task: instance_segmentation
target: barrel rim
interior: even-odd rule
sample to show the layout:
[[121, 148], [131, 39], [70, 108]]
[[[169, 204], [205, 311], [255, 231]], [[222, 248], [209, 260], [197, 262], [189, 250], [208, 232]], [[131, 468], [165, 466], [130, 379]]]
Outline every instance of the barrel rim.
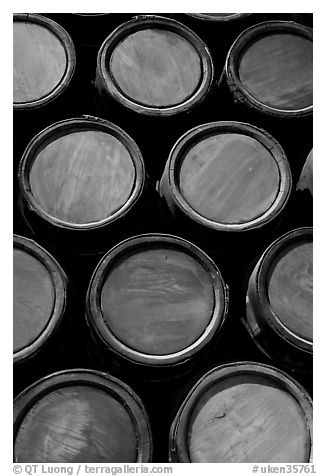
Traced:
[[112, 14], [113, 13], [72, 13], [72, 15], [80, 16], [85, 17], [91, 17], [104, 16], [108, 16]]
[[14, 235], [14, 248], [22, 250], [36, 259], [45, 267], [51, 280], [54, 294], [52, 312], [48, 319], [47, 323], [39, 335], [28, 345], [14, 353], [13, 358], [14, 364], [19, 364], [24, 362], [28, 359], [32, 357], [45, 345], [49, 338], [53, 336], [63, 319], [67, 304], [67, 294], [68, 280], [66, 275], [59, 264], [50, 253], [33, 240], [18, 235]]
[[82, 368], [77, 368], [56, 372], [46, 376], [35, 382], [21, 392], [14, 400], [13, 414], [14, 418], [14, 442], [21, 424], [23, 420], [35, 403], [48, 394], [60, 388], [79, 385], [83, 385], [100, 389], [110, 395], [123, 406], [128, 413], [132, 421], [137, 440], [137, 460], [134, 462], [150, 462], [152, 458], [152, 437], [150, 424], [147, 412], [141, 399], [129, 385], [107, 373], [101, 371]]
[[[268, 223], [278, 215], [284, 208], [288, 200], [292, 186], [292, 179], [290, 167], [286, 156], [280, 144], [269, 134], [264, 130], [247, 123], [232, 121], [218, 121], [204, 124], [194, 127], [181, 136], [174, 145], [170, 153], [166, 166], [169, 189], [173, 199], [178, 208], [191, 219], [206, 227], [217, 231], [236, 232], [241, 232], [259, 228]], [[184, 155], [191, 145], [199, 143], [201, 139], [211, 136], [225, 133], [237, 133], [249, 136], [256, 140], [267, 149], [271, 156], [274, 160], [279, 172], [279, 186], [278, 193], [274, 201], [268, 209], [261, 215], [251, 220], [239, 224], [233, 223], [224, 223], [212, 220], [205, 217], [192, 208], [183, 196], [179, 188], [176, 174], [178, 171], [178, 166]]]
[[66, 57], [66, 67], [61, 79], [53, 89], [40, 98], [30, 101], [13, 103], [14, 112], [15, 111], [35, 110], [47, 105], [60, 96], [69, 85], [73, 77], [76, 67], [76, 54], [74, 44], [68, 32], [60, 25], [50, 18], [37, 14], [28, 14], [14, 14], [14, 21], [31, 21], [36, 24], [45, 27], [53, 33], [58, 39], [64, 48]]
[[[97, 84], [101, 83], [103, 89], [119, 103], [137, 113], [149, 116], [165, 117], [184, 112], [203, 101], [211, 89], [214, 73], [214, 67], [211, 55], [206, 45], [191, 29], [179, 22], [170, 18], [154, 15], [139, 15], [119, 26], [105, 39], [98, 53], [97, 60]], [[192, 45], [196, 51], [199, 57], [201, 65], [201, 77], [200, 82], [196, 87], [192, 94], [187, 99], [180, 103], [172, 106], [160, 107], [151, 106], [137, 102], [123, 93], [115, 82], [113, 77], [106, 67], [107, 59], [112, 53], [117, 45], [130, 34], [141, 30], [150, 29], [156, 27], [160, 27], [178, 34]]]
[[225, 63], [224, 72], [228, 86], [236, 102], [243, 103], [247, 106], [265, 114], [278, 118], [293, 118], [308, 117], [312, 116], [313, 105], [298, 109], [284, 109], [270, 106], [255, 98], [244, 86], [240, 80], [238, 73], [238, 60], [242, 52], [247, 45], [256, 38], [264, 36], [264, 32], [268, 34], [276, 31], [289, 32], [306, 38], [312, 41], [313, 37], [312, 29], [306, 26], [290, 21], [267, 21], [259, 23], [248, 28], [237, 37], [231, 46], [228, 52]]
[[[62, 229], [77, 230], [90, 230], [102, 228], [112, 223], [125, 216], [135, 205], [139, 199], [144, 189], [145, 183], [145, 166], [141, 152], [135, 141], [122, 129], [117, 125], [103, 119], [85, 115], [84, 117], [67, 119], [55, 123], [44, 129], [31, 140], [24, 152], [19, 164], [18, 171], [18, 181], [20, 193], [29, 210], [33, 212], [47, 222], [54, 226]], [[45, 146], [52, 142], [57, 138], [75, 132], [85, 130], [98, 130], [109, 134], [119, 140], [126, 149], [129, 155], [134, 167], [135, 176], [132, 190], [126, 202], [117, 210], [111, 215], [103, 219], [97, 221], [86, 223], [74, 223], [60, 219], [45, 211], [34, 196], [29, 181], [29, 173], [37, 156], [39, 151]]]
[[[221, 330], [227, 316], [229, 299], [228, 287], [225, 283], [221, 273], [216, 264], [202, 250], [192, 243], [182, 238], [173, 235], [158, 233], [149, 233], [128, 238], [115, 246], [102, 258], [94, 272], [90, 281], [86, 298], [86, 319], [89, 326], [99, 340], [105, 344], [108, 348], [121, 357], [133, 363], [159, 367], [180, 364], [194, 355], [213, 339]], [[208, 274], [210, 278], [214, 296], [214, 301], [211, 312], [211, 318], [209, 323], [203, 331], [199, 338], [182, 350], [168, 354], [149, 354], [133, 349], [118, 339], [104, 322], [101, 303], [101, 292], [109, 270], [123, 255], [125, 251], [141, 249], [147, 245], [155, 247], [160, 243], [173, 249], [178, 249], [188, 254], [200, 264]], [[217, 308], [218, 296], [217, 287], [220, 291], [219, 308]]]
[[268, 273], [271, 264], [276, 260], [280, 253], [292, 243], [303, 242], [312, 242], [313, 232], [312, 227], [303, 227], [289, 231], [278, 238], [265, 250], [260, 259], [254, 272], [254, 290], [255, 296], [263, 321], [282, 338], [295, 347], [312, 354], [313, 350], [313, 341], [299, 336], [294, 331], [289, 329], [274, 312], [269, 301], [267, 285]]
[[237, 21], [252, 15], [252, 13], [231, 13], [231, 14], [219, 17], [211, 14], [209, 13], [195, 13], [191, 12], [193, 13], [186, 13], [186, 16], [187, 15], [200, 20], [210, 22], [210, 21], [215, 22], [219, 22], [223, 23], [228, 22]]
[[242, 374], [251, 373], [254, 375], [262, 375], [267, 378], [270, 378], [279, 384], [279, 388], [287, 390], [297, 402], [303, 412], [307, 431], [310, 438], [310, 443], [309, 460], [306, 462], [312, 462], [312, 422], [313, 418], [312, 407], [312, 400], [309, 394], [301, 385], [301, 384], [284, 372], [273, 366], [252, 361], [240, 361], [221, 365], [214, 368], [205, 373], [192, 387], [179, 408], [171, 426], [169, 434], [169, 453], [171, 462], [180, 462], [189, 463], [191, 462], [187, 447], [187, 436], [189, 423], [197, 402], [202, 395], [214, 384], [218, 381]]

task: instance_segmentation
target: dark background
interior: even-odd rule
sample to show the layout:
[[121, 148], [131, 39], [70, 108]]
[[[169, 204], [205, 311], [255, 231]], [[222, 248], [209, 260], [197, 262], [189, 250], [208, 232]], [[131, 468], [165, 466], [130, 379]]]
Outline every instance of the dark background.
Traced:
[[[312, 226], [312, 201], [308, 193], [294, 191], [284, 211], [282, 223], [263, 240], [256, 243], [253, 252], [233, 257], [214, 258], [230, 288], [230, 309], [226, 323], [218, 339], [212, 343], [207, 354], [201, 355], [189, 367], [181, 368], [162, 381], [157, 381], [155, 375], [143, 375], [127, 368], [122, 368], [113, 360], [103, 364], [89, 352], [91, 345], [84, 318], [85, 310], [84, 306], [87, 287], [92, 274], [102, 255], [82, 255], [58, 248], [44, 241], [38, 233], [31, 230], [23, 219], [18, 204], [17, 170], [19, 161], [25, 148], [34, 135], [48, 125], [62, 119], [76, 117], [86, 114], [103, 117], [120, 126], [135, 140], [142, 152], [152, 192], [152, 207], [142, 231], [146, 233], [155, 232], [170, 233], [174, 231], [161, 217], [158, 198], [155, 194], [155, 185], [161, 176], [170, 151], [178, 137], [189, 129], [189, 117], [184, 122], [178, 119], [176, 126], [172, 119], [150, 124], [146, 120], [142, 123], [129, 111], [113, 107], [111, 113], [103, 112], [96, 102], [94, 84], [97, 54], [101, 44], [114, 28], [138, 14], [110, 14], [103, 22], [88, 18], [79, 18], [71, 14], [42, 14], [51, 18], [64, 27], [71, 36], [76, 48], [77, 64], [74, 81], [69, 92], [69, 100], [49, 112], [45, 111], [33, 122], [27, 114], [22, 118], [14, 115], [14, 156], [13, 169], [14, 191], [14, 213], [13, 232], [35, 240], [55, 257], [66, 273], [71, 283], [74, 295], [69, 317], [73, 327], [64, 339], [66, 348], [58, 352], [42, 350], [29, 365], [14, 368], [14, 395], [41, 377], [55, 371], [72, 368], [87, 368], [108, 371], [130, 385], [142, 399], [150, 417], [154, 441], [154, 462], [168, 462], [168, 432], [176, 409], [193, 383], [208, 370], [225, 362], [248, 360], [273, 364], [258, 351], [241, 322], [244, 312], [246, 282], [255, 261], [268, 244], [287, 231], [302, 226]], [[255, 14], [245, 20], [220, 28], [184, 14], [159, 14], [177, 20], [189, 27], [205, 42], [212, 55], [215, 69], [215, 81], [220, 78], [228, 49], [241, 31], [252, 24], [268, 20], [293, 20], [292, 14]], [[312, 147], [312, 122], [303, 125], [303, 132], [296, 134], [295, 126], [287, 125], [286, 135], [282, 124], [277, 138], [287, 154], [292, 172], [294, 188], [308, 153]], [[200, 107], [200, 111], [190, 111], [190, 122], [192, 126], [207, 122], [225, 120], [239, 120], [230, 100], [219, 91], [215, 85], [211, 94]], [[312, 396], [312, 376], [293, 374], [296, 378]], [[125, 232], [125, 237], [139, 234], [133, 228]], [[261, 127], [261, 123], [256, 123], [248, 111], [248, 122]], [[108, 248], [121, 240], [111, 236]], [[309, 17], [299, 19], [311, 25]]]

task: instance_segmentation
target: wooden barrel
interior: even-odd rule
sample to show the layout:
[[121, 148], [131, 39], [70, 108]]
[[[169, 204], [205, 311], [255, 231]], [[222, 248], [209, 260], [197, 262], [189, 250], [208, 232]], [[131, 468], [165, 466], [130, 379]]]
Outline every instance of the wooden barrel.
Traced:
[[309, 153], [306, 160], [301, 173], [299, 180], [297, 184], [296, 190], [300, 191], [304, 191], [306, 190], [310, 192], [311, 196], [313, 196], [313, 148]]
[[15, 111], [30, 110], [44, 106], [54, 100], [62, 93], [72, 79], [76, 61], [73, 43], [65, 30], [56, 23], [40, 15], [32, 14], [15, 14], [14, 19], [14, 48], [13, 52], [14, 56], [13, 72], [14, 76], [13, 94]]
[[300, 372], [312, 372], [313, 334], [313, 257], [312, 228], [301, 228], [286, 233], [272, 243], [260, 258], [249, 280], [246, 301], [246, 325], [254, 341], [260, 350], [271, 359], [288, 370]]
[[306, 391], [295, 380], [273, 367], [252, 362], [237, 362], [231, 364], [215, 368], [204, 375], [193, 387], [182, 404], [171, 427], [170, 434], [170, 461], [187, 463], [311, 463], [312, 453], [312, 402]]
[[129, 232], [130, 227], [137, 229], [143, 220], [147, 220], [146, 213], [147, 207], [143, 200], [145, 185], [145, 171], [141, 153], [136, 144], [125, 132], [115, 125], [106, 121], [89, 116], [57, 122], [38, 134], [27, 147], [20, 162], [18, 177], [23, 212], [32, 229], [45, 240], [57, 246], [74, 251], [96, 251], [100, 249], [106, 250]]
[[295, 189], [292, 194], [287, 209], [287, 215], [284, 220], [284, 224], [286, 221], [287, 227], [284, 232], [292, 229], [304, 227], [313, 227], [313, 149], [311, 149], [309, 153], [302, 151], [301, 160], [298, 160], [298, 169], [293, 176], [293, 181], [295, 178], [296, 184]]
[[150, 462], [152, 453], [151, 429], [145, 409], [140, 399], [129, 386], [107, 374], [89, 370], [76, 369], [54, 373], [35, 383], [21, 393], [14, 401], [14, 461], [21, 463], [114, 463], [129, 462], [133, 463]]
[[54, 348], [58, 351], [67, 336], [63, 337], [58, 341], [57, 337], [67, 318], [68, 282], [66, 275], [60, 266], [51, 255], [34, 241], [14, 234], [13, 267], [13, 342], [14, 364], [24, 364], [36, 357], [39, 353], [43, 355], [51, 347], [51, 354]]
[[[210, 90], [213, 77], [213, 65], [209, 51], [199, 37], [188, 28], [175, 20], [158, 16], [148, 15], [143, 15], [121, 25], [106, 39], [99, 50], [97, 63], [96, 84], [102, 107], [107, 110], [108, 117], [113, 113], [115, 105], [122, 105], [127, 123], [131, 120], [127, 111], [137, 113], [138, 119], [150, 116], [146, 123], [149, 127], [157, 122], [152, 119], [171, 117], [190, 110], [196, 105], [204, 100]], [[137, 127], [137, 120], [134, 115], [134, 122], [133, 127]], [[144, 123], [138, 123], [141, 129]], [[160, 131], [155, 131], [158, 136]]]
[[15, 14], [13, 18], [13, 100], [15, 131], [19, 130], [19, 134], [15, 135], [15, 142], [24, 142], [25, 147], [29, 140], [41, 129], [57, 118], [62, 117], [68, 110], [72, 99], [71, 86], [76, 64], [76, 57], [73, 43], [67, 32], [58, 24], [52, 20], [43, 16], [35, 14]]
[[291, 175], [288, 162], [280, 145], [266, 132], [248, 124], [233, 122], [215, 122], [199, 126], [189, 131], [180, 138], [172, 149], [159, 185], [159, 192], [166, 206], [167, 212], [174, 222], [177, 232], [198, 243], [212, 255], [228, 252], [243, 251], [250, 245], [255, 245], [255, 240], [275, 223], [275, 218], [279, 216], [287, 201], [291, 187]]
[[160, 234], [150, 234], [133, 237], [121, 243], [109, 251], [100, 262], [93, 275], [88, 288], [86, 303], [86, 317], [93, 341], [92, 348], [109, 367], [114, 364], [113, 360], [117, 357], [119, 361], [132, 376], [139, 371], [142, 378], [147, 369], [149, 375], [159, 379], [177, 372], [181, 364], [191, 363], [193, 369], [196, 362], [194, 358], [208, 348], [208, 344], [219, 334], [226, 317], [228, 308], [228, 289], [217, 267], [212, 260], [193, 244], [175, 236]]
[[[229, 50], [220, 82], [220, 100], [223, 101], [226, 88], [233, 100], [240, 118], [252, 116], [258, 125], [268, 128], [273, 134], [277, 131], [287, 136], [297, 133], [291, 121], [295, 120], [297, 126], [302, 119], [311, 120], [312, 116], [313, 89], [313, 53], [312, 30], [304, 26], [292, 22], [280, 21], [269, 21], [252, 26], [239, 35]], [[285, 124], [280, 119], [287, 120], [289, 130], [284, 130]], [[305, 120], [304, 127], [307, 128]]]

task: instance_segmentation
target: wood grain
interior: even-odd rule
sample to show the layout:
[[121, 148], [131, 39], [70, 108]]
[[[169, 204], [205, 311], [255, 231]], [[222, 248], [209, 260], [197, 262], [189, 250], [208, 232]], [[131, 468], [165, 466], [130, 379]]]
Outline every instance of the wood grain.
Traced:
[[13, 344], [15, 353], [31, 344], [42, 332], [46, 326], [52, 314], [55, 299], [53, 284], [51, 277], [45, 266], [34, 257], [24, 251], [18, 249], [14, 249], [13, 256]]
[[192, 462], [239, 463], [302, 463], [308, 461], [310, 448], [310, 438], [305, 422], [304, 414], [296, 399], [292, 395], [281, 388], [277, 388], [271, 380], [258, 376], [244, 375], [224, 379], [214, 385], [200, 397], [191, 418], [189, 426], [188, 439], [190, 458]]
[[[114, 335], [122, 342], [132, 348], [144, 353], [160, 355], [169, 354], [182, 350], [197, 340], [204, 331], [211, 319], [214, 305], [214, 298], [213, 289], [210, 277], [203, 267], [192, 257], [181, 251], [162, 247], [158, 249], [139, 250], [121, 258], [110, 271], [108, 275], [102, 290], [101, 302], [104, 321]], [[217, 301], [216, 306], [221, 305]]]
[[313, 99], [313, 50], [312, 41], [294, 34], [280, 33], [274, 33], [261, 38], [250, 44], [247, 50], [243, 53], [239, 67], [239, 76], [242, 84], [249, 93], [265, 105], [286, 110], [295, 110], [311, 106]]
[[52, 216], [67, 223], [78, 224], [85, 224], [102, 220], [109, 217], [123, 206], [128, 199], [132, 191], [135, 177], [135, 169], [128, 151], [120, 141], [110, 134], [93, 130], [87, 130], [66, 134], [47, 144], [36, 156], [30, 172], [30, 184], [33, 195], [42, 209]]
[[192, 147], [184, 157], [180, 169], [179, 187], [184, 198], [194, 210], [206, 218], [223, 223], [244, 223], [260, 216], [270, 208], [278, 193], [280, 179], [277, 165], [269, 151], [258, 141], [246, 135], [225, 133], [211, 136], [205, 138]]
[[305, 243], [303, 244], [298, 244], [294, 247], [287, 248], [277, 262], [274, 269], [272, 270], [268, 286], [268, 294], [271, 307], [278, 318], [285, 326], [297, 335], [312, 342], [313, 336], [313, 243]]
[[193, 94], [198, 86], [201, 79], [201, 60], [196, 50], [192, 44], [180, 35], [164, 29], [145, 29], [131, 34], [122, 40], [113, 51], [109, 65], [110, 71], [118, 88], [127, 96], [136, 102], [150, 106], [165, 107], [180, 104]]
[[35, 23], [16, 21], [14, 25], [13, 50], [13, 94], [15, 103], [22, 103], [31, 102], [41, 98], [51, 93], [56, 86], [60, 83], [65, 73], [67, 65], [67, 59], [64, 47], [57, 36], [48, 29]]
[[43, 396], [30, 410], [22, 421], [15, 440], [15, 456], [18, 462], [69, 463], [104, 463], [135, 462], [137, 457], [137, 439], [132, 421], [124, 406], [109, 394], [98, 388], [82, 385], [76, 385], [57, 389]]

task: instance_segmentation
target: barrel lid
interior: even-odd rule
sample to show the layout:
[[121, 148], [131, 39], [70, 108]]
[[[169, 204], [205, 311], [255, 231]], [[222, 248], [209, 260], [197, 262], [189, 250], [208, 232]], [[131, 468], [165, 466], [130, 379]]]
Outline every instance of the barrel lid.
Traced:
[[298, 383], [284, 373], [270, 366], [251, 362], [236, 362], [210, 370], [196, 383], [181, 406], [171, 428], [170, 437], [173, 452], [177, 457], [179, 462], [250, 463], [265, 463], [310, 462], [312, 454], [312, 403], [310, 397]]
[[82, 369], [74, 369], [56, 373], [42, 379], [23, 391], [14, 401], [14, 458], [16, 462], [69, 463], [85, 462], [94, 463], [149, 462], [151, 458], [151, 434], [148, 419], [144, 408], [139, 398], [127, 385], [105, 373]]
[[91, 327], [109, 347], [122, 356], [134, 362], [155, 366], [161, 366], [179, 363], [190, 357], [211, 340], [221, 327], [227, 312], [228, 292], [221, 275], [214, 263], [198, 248], [187, 241], [171, 235], [149, 234], [131, 238], [119, 244], [107, 253], [94, 273], [89, 288], [87, 298], [87, 317]]
[[260, 227], [276, 216], [286, 204], [291, 187], [291, 174], [289, 165], [281, 146], [266, 132], [251, 125], [237, 122], [214, 122], [195, 127], [182, 136], [173, 147], [168, 162], [168, 184], [177, 205], [194, 220], [207, 227], [222, 231], [242, 231]]
[[52, 335], [61, 321], [66, 305], [66, 296], [67, 278], [59, 265], [49, 253], [35, 242], [29, 239], [14, 234], [13, 267], [13, 339], [14, 363], [19, 363], [34, 355]]
[[308, 352], [312, 352], [313, 346], [313, 237], [312, 227], [293, 230], [283, 235], [271, 244], [262, 256], [258, 265], [256, 281], [258, 302], [263, 310], [263, 314], [270, 326], [285, 339], [294, 345]]
[[203, 99], [210, 89], [213, 75], [213, 65], [209, 51], [200, 38], [188, 28], [177, 21], [159, 16], [143, 15], [121, 25], [105, 40], [98, 54], [97, 70], [101, 83], [100, 87], [108, 91], [114, 98], [125, 106], [141, 114], [163, 116], [175, 114], [187, 110]]
[[78, 118], [61, 121], [47, 128], [35, 137], [26, 149], [19, 166], [19, 180], [22, 193], [29, 206], [46, 220], [59, 227], [74, 229], [88, 229], [101, 227], [117, 219], [127, 213], [138, 199], [143, 189], [145, 178], [144, 165], [140, 151], [135, 143], [122, 129], [107, 121], [88, 116], [83, 118]]
[[71, 39], [67, 32], [58, 24], [48, 18], [35, 14], [14, 14], [13, 56], [14, 62], [13, 66], [14, 78], [13, 90], [14, 102], [14, 110], [34, 109], [43, 106], [56, 98], [68, 85], [74, 72], [76, 60], [74, 47]]
[[292, 22], [278, 21], [271, 21], [261, 23], [249, 28], [240, 34], [231, 47], [228, 54], [225, 68], [227, 81], [231, 90], [237, 100], [248, 104], [268, 114], [280, 117], [296, 117], [312, 115], [313, 75], [313, 53], [312, 32], [310, 28]]

